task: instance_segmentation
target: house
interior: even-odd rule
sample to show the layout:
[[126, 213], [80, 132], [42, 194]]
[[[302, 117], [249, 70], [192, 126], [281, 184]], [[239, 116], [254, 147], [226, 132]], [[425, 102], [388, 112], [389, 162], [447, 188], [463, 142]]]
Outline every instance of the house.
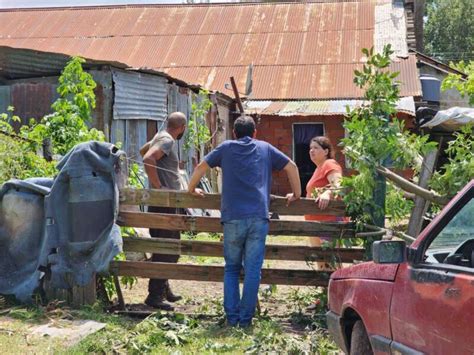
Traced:
[[[165, 126], [165, 120], [168, 114], [178, 110], [189, 116], [193, 102], [197, 100], [200, 87], [187, 84], [164, 73], [153, 70], [137, 70], [119, 62], [99, 61], [86, 58], [83, 68], [91, 74], [97, 85], [95, 90], [96, 98], [96, 107], [93, 112], [91, 125], [105, 133], [106, 139], [114, 143], [119, 143], [132, 161], [142, 161], [139, 152], [140, 147], [153, 137], [156, 132]], [[22, 124], [28, 123], [31, 118], [39, 119], [52, 112], [51, 105], [58, 97], [57, 88], [60, 73], [70, 59], [69, 55], [26, 49], [22, 49], [0, 46], [0, 112], [6, 112], [9, 106], [14, 106], [14, 113], [22, 119]], [[229, 113], [232, 109], [232, 99], [224, 94], [211, 92], [209, 96], [214, 105], [208, 115], [208, 119], [213, 136], [213, 143], [217, 144], [225, 139], [225, 131], [224, 122], [228, 121]], [[193, 170], [193, 151], [185, 152], [181, 140], [177, 151], [182, 160], [188, 163], [186, 167], [189, 173]]]
[[[416, 107], [424, 99], [420, 78], [420, 61], [416, 51], [421, 51], [423, 1], [404, 0], [321, 0], [315, 2], [289, 3], [248, 3], [173, 5], [142, 5], [0, 10], [0, 20], [4, 25], [0, 30], [0, 45], [77, 55], [99, 61], [121, 62], [131, 68], [154, 69], [190, 84], [231, 95], [228, 83], [230, 76], [234, 76], [245, 103], [245, 111], [258, 119], [258, 138], [267, 140], [294, 159], [300, 168], [303, 187], [314, 169], [308, 157], [308, 140], [312, 135], [325, 134], [337, 145], [344, 136], [343, 122], [346, 105], [352, 107], [361, 104], [362, 92], [353, 85], [353, 71], [361, 67], [365, 61], [360, 49], [374, 47], [378, 52], [389, 42], [395, 51], [391, 69], [400, 72], [401, 96], [398, 115], [405, 120], [408, 127], [415, 127], [414, 122]], [[275, 174], [273, 193], [284, 194], [290, 189], [284, 174]], [[231, 138], [231, 125], [235, 112], [225, 118], [225, 138]], [[337, 159], [345, 166], [343, 157], [338, 147]]]

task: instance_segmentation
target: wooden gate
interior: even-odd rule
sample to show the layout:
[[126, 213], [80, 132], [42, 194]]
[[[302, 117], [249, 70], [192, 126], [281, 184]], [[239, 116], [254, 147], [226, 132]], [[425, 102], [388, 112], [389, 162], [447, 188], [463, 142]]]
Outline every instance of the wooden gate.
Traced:
[[[139, 190], [126, 188], [120, 190], [120, 211], [117, 223], [122, 226], [148, 228], [155, 228], [194, 232], [216, 232], [221, 233], [223, 229], [219, 218], [155, 213], [131, 212], [129, 206], [145, 205], [166, 207], [210, 209], [220, 210], [220, 194], [208, 194], [204, 198], [193, 196], [186, 192], [159, 190]], [[267, 242], [265, 259], [315, 262], [320, 261], [344, 263], [352, 263], [363, 258], [364, 252], [363, 248], [334, 248], [284, 245], [272, 244], [272, 236], [290, 236], [313, 237], [324, 235], [334, 238], [354, 238], [356, 235], [353, 222], [326, 222], [271, 219], [269, 236]], [[175, 264], [155, 262], [129, 261], [113, 261], [110, 266], [110, 271], [113, 275], [182, 280], [211, 281], [223, 282], [224, 267], [189, 264]], [[223, 257], [223, 243], [188, 240], [175, 240], [159, 238], [124, 237], [124, 251], [156, 253], [174, 255], [211, 256]], [[327, 286], [331, 272], [315, 270], [306, 270], [262, 268], [262, 284], [273, 284], [311, 286]], [[315, 213], [317, 209], [313, 199], [301, 199], [286, 207], [286, 199], [281, 197], [271, 197], [270, 211], [281, 216], [290, 215], [300, 215]], [[317, 210], [317, 213], [338, 216], [344, 216], [344, 204], [339, 201], [331, 201], [330, 206], [324, 211]]]

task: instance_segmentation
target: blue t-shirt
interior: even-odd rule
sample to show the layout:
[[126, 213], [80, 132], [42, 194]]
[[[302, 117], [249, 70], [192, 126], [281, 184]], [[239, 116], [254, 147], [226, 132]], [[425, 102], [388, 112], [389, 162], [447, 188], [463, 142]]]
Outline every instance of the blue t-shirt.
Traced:
[[218, 166], [222, 168], [223, 180], [221, 207], [221, 221], [224, 222], [252, 217], [268, 218], [272, 170], [282, 170], [289, 161], [288, 157], [267, 142], [256, 140], [249, 137], [244, 137], [237, 140], [225, 141], [207, 155], [204, 159], [211, 168]]

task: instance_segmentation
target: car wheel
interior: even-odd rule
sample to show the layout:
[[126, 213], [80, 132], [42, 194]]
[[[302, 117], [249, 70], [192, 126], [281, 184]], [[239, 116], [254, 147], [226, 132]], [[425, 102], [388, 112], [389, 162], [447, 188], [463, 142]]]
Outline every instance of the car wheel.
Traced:
[[352, 331], [350, 349], [350, 355], [369, 355], [373, 353], [367, 333], [362, 320], [357, 320], [354, 324]]

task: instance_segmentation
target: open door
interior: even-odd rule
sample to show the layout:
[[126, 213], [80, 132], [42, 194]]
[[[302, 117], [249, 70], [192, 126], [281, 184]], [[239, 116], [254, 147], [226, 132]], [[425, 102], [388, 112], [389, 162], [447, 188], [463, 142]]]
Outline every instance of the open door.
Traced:
[[294, 149], [293, 154], [293, 158], [299, 170], [302, 192], [302, 196], [306, 196], [306, 186], [308, 182], [313, 174], [316, 167], [314, 163], [311, 160], [309, 154], [309, 147], [311, 139], [316, 136], [320, 136], [324, 135], [324, 127], [322, 123], [295, 123], [293, 126], [293, 145]]

